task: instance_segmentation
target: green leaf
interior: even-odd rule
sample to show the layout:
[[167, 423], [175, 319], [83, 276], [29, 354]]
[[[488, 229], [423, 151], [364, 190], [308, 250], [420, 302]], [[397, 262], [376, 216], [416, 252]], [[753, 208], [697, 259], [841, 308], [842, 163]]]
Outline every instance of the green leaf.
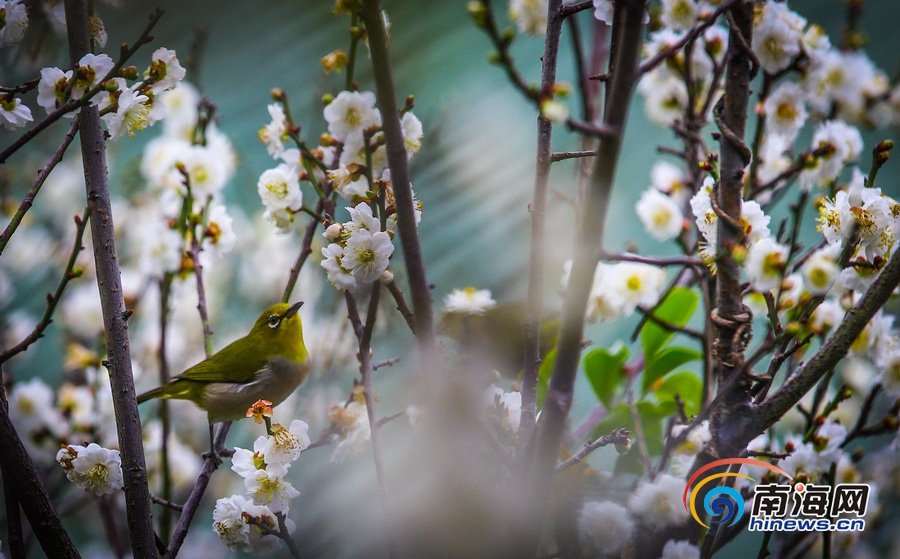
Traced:
[[549, 380], [555, 365], [556, 355], [556, 349], [554, 348], [545, 356], [539, 369], [537, 392], [536, 396], [538, 408], [541, 408], [548, 389]]
[[593, 350], [584, 357], [584, 367], [585, 373], [596, 395], [607, 409], [611, 408], [616, 393], [625, 377], [623, 367], [627, 360], [629, 355], [627, 347], [621, 346], [617, 353], [613, 354], [608, 350], [601, 348]]
[[661, 379], [658, 387], [653, 391], [661, 407], [669, 402], [676, 405], [674, 398], [677, 393], [684, 404], [686, 414], [690, 416], [698, 413], [700, 409], [700, 401], [702, 394], [702, 382], [698, 375], [690, 371], [681, 371], [670, 373]]
[[[684, 287], [675, 287], [665, 299], [654, 311], [654, 316], [670, 324], [681, 327], [685, 326], [695, 311], [700, 297], [694, 290]], [[641, 331], [641, 340], [645, 359], [649, 360], [674, 336], [675, 332], [666, 329], [649, 319], [648, 319]]]
[[643, 377], [643, 391], [646, 392], [651, 389], [654, 383], [667, 374], [676, 368], [687, 363], [701, 359], [703, 354], [696, 350], [679, 346], [665, 347], [647, 360]]

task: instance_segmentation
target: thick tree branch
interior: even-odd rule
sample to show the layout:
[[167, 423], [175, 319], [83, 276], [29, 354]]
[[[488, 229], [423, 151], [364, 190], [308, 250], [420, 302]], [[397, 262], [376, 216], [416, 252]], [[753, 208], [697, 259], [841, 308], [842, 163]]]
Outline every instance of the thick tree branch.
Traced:
[[[107, 358], [106, 365], [109, 373], [119, 446], [121, 451], [127, 518], [134, 557], [152, 559], [157, 557], [141, 431], [141, 425], [134, 386], [127, 321], [128, 315], [125, 307], [110, 198], [105, 151], [105, 140], [97, 107], [84, 106], [78, 114], [82, 152], [96, 268], [106, 338]], [[71, 64], [75, 63], [90, 50], [90, 38], [86, 3], [82, 0], [65, 0], [65, 7]]]
[[621, 27], [614, 34], [618, 43], [614, 46], [615, 59], [611, 61], [615, 69], [610, 84], [604, 124], [618, 131], [617, 135], [601, 138], [579, 221], [573, 267], [562, 311], [562, 320], [556, 360], [545, 401], [529, 476], [533, 485], [528, 514], [532, 523], [527, 533], [522, 534], [523, 544], [521, 556], [533, 554], [538, 544], [543, 511], [548, 501], [552, 476], [557, 460], [562, 435], [572, 402], [576, 374], [581, 351], [585, 310], [595, 271], [601, 255], [603, 234], [609, 199], [613, 186], [622, 141], [621, 137], [631, 100], [636, 76], [637, 61], [642, 37], [643, 0], [632, 0], [616, 2], [616, 21]]
[[408, 275], [415, 319], [416, 337], [424, 357], [429, 358], [435, 353], [435, 339], [431, 296], [424, 265], [415, 217], [415, 210], [412, 190], [410, 182], [407, 155], [401, 127], [387, 44], [387, 40], [380, 0], [363, 0], [362, 5], [362, 15], [367, 30], [376, 86], [377, 103], [383, 119], [382, 129], [386, 140], [387, 156], [391, 173], [398, 223], [398, 230]]

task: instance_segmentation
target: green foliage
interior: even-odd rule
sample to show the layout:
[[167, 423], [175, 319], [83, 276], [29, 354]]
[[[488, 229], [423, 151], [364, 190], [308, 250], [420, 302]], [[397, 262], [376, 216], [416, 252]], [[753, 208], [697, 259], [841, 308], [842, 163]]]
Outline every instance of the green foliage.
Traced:
[[625, 376], [624, 366], [629, 356], [628, 348], [622, 345], [618, 352], [614, 354], [603, 348], [596, 349], [587, 354], [583, 359], [585, 373], [596, 395], [607, 409], [612, 408], [613, 401], [617, 391], [622, 387]]
[[[681, 327], [685, 326], [695, 311], [699, 301], [699, 295], [694, 291], [685, 287], [675, 287], [653, 313], [655, 317], [670, 324]], [[652, 321], [648, 320], [641, 330], [641, 341], [645, 358], [649, 360], [674, 336], [674, 332], [659, 325]]]

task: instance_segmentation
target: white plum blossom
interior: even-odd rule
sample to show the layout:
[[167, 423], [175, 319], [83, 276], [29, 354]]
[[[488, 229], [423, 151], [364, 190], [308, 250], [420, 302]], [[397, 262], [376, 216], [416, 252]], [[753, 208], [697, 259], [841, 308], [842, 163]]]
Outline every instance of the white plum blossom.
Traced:
[[764, 238], [753, 245], [749, 251], [744, 266], [748, 277], [754, 289], [763, 292], [770, 291], [778, 287], [785, 272], [786, 263], [789, 248], [780, 244], [771, 238]]
[[407, 157], [411, 158], [418, 153], [421, 148], [424, 131], [421, 121], [411, 112], [406, 112], [401, 119], [401, 128], [407, 153]]
[[38, 84], [38, 90], [37, 103], [45, 109], [48, 114], [63, 105], [68, 99], [66, 95], [68, 88], [68, 83], [72, 76], [72, 71], [70, 70], [64, 72], [60, 69], [55, 67], [48, 67], [41, 70], [41, 78]]
[[845, 309], [841, 305], [837, 300], [831, 299], [825, 299], [815, 310], [810, 318], [809, 327], [816, 334], [823, 335], [828, 333], [842, 321], [846, 313]]
[[[701, 243], [700, 256], [709, 264], [714, 264], [717, 251], [717, 238], [718, 216], [712, 208], [710, 197], [712, 192], [712, 179], [708, 178], [704, 184], [690, 200], [692, 211], [696, 219], [696, 224], [704, 239]], [[765, 214], [759, 204], [752, 200], [744, 200], [742, 204], [740, 222], [747, 239], [747, 244], [752, 244], [770, 235], [768, 227], [771, 218]]]
[[820, 124], [815, 131], [812, 142], [812, 149], [819, 152], [800, 174], [799, 180], [802, 187], [808, 190], [815, 186], [823, 187], [837, 178], [844, 165], [856, 160], [862, 149], [863, 145], [859, 130], [839, 120], [832, 120]]
[[673, 198], [680, 204], [688, 200], [691, 194], [689, 186], [689, 180], [682, 168], [665, 161], [657, 161], [651, 169], [651, 184], [657, 189]]
[[546, 33], [548, 6], [548, 0], [509, 0], [509, 5], [508, 10], [510, 19], [516, 23], [520, 32], [531, 35], [543, 35]]
[[651, 236], [660, 241], [665, 241], [676, 237], [682, 231], [683, 217], [679, 204], [670, 197], [653, 187], [645, 191], [636, 205], [636, 211], [645, 229]]
[[162, 277], [165, 273], [179, 270], [181, 266], [184, 242], [182, 235], [177, 231], [171, 228], [161, 220], [150, 219], [142, 223], [140, 227], [143, 234], [139, 237], [145, 240], [140, 245], [139, 267], [142, 273], [156, 277]]
[[483, 395], [484, 402], [490, 412], [495, 412], [499, 415], [501, 427], [511, 433], [516, 433], [519, 427], [521, 415], [521, 393], [516, 391], [510, 392], [505, 392], [498, 387], [492, 385], [486, 389]]
[[347, 209], [351, 217], [351, 221], [343, 224], [343, 229], [348, 236], [355, 232], [361, 230], [366, 230], [372, 233], [376, 233], [381, 231], [380, 223], [374, 215], [371, 207], [367, 204], [359, 204], [352, 207], [348, 207]]
[[[711, 439], [711, 434], [708, 420], [702, 422], [690, 431], [684, 441], [674, 451], [678, 453], [690, 455], [696, 455], [702, 450]], [[681, 432], [687, 428], [687, 425], [677, 425], [672, 428], [671, 435], [673, 438], [678, 436]]]
[[[191, 193], [194, 198], [202, 203], [208, 198], [219, 193], [228, 181], [229, 172], [224, 160], [214, 150], [202, 145], [193, 145], [177, 159], [184, 166], [190, 183]], [[274, 206], [278, 204], [274, 202], [270, 203]]]
[[593, 0], [594, 14], [595, 19], [605, 23], [612, 26], [614, 13], [614, 4], [612, 0]]
[[635, 528], [635, 524], [627, 508], [610, 501], [592, 501], [584, 504], [581, 510], [579, 521], [581, 529], [594, 543], [602, 554], [614, 554], [620, 552], [633, 535]]
[[92, 53], [87, 53], [79, 61], [74, 74], [75, 81], [71, 94], [73, 98], [80, 98], [90, 89], [100, 84], [105, 77], [112, 69], [114, 65], [112, 58], [105, 54], [96, 55]]
[[686, 540], [682, 541], [669, 540], [664, 547], [660, 559], [700, 559], [700, 551], [698, 547]]
[[26, 33], [29, 21], [26, 5], [20, 0], [6, 0], [0, 3], [0, 46], [10, 46], [20, 42]]
[[137, 132], [142, 130], [151, 124], [151, 100], [145, 95], [141, 94], [130, 88], [122, 90], [118, 98], [116, 111], [102, 115], [103, 119], [107, 124], [112, 139], [118, 138], [126, 134], [133, 139]]
[[790, 440], [793, 449], [789, 456], [779, 461], [778, 466], [793, 477], [801, 473], [805, 473], [809, 475], [815, 474], [821, 470], [821, 460], [812, 443], [803, 443], [802, 441]]
[[233, 219], [228, 213], [227, 208], [224, 204], [218, 203], [213, 203], [210, 208], [206, 228], [204, 232], [203, 246], [204, 250], [208, 250], [216, 257], [220, 257], [233, 249], [237, 241], [237, 236], [234, 231], [233, 226]]
[[611, 296], [616, 306], [620, 307], [622, 314], [627, 316], [634, 312], [637, 306], [648, 308], [656, 305], [663, 289], [666, 276], [665, 272], [659, 267], [647, 264], [628, 262], [622, 262], [609, 267], [603, 283], [611, 290]]
[[164, 47], [160, 47], [152, 54], [150, 67], [144, 74], [145, 78], [155, 80], [149, 88], [153, 93], [157, 94], [174, 89], [185, 77], [186, 71], [181, 65], [177, 57], [176, 51]]
[[98, 496], [106, 495], [123, 488], [124, 484], [119, 451], [104, 448], [95, 443], [90, 443], [87, 447], [76, 445], [70, 445], [63, 448], [57, 453], [56, 461], [65, 469], [67, 478], [89, 493]]
[[284, 479], [284, 475], [264, 469], [258, 469], [244, 477], [245, 488], [255, 504], [268, 506], [272, 512], [288, 512], [290, 499], [298, 496], [299, 492], [288, 481]]
[[271, 119], [270, 123], [258, 131], [258, 136], [261, 142], [265, 145], [268, 152], [272, 157], [278, 157], [285, 151], [284, 144], [288, 137], [286, 114], [280, 103], [273, 103], [268, 105], [267, 109]]
[[299, 211], [302, 206], [302, 195], [297, 174], [287, 164], [281, 164], [274, 168], [264, 171], [257, 184], [258, 193], [267, 211], [267, 219], [274, 222], [280, 227], [284, 225], [283, 221], [287, 218], [288, 225], [292, 220], [292, 216], [287, 211]]
[[0, 95], [0, 126], [7, 131], [11, 131], [24, 126], [33, 120], [32, 114], [30, 108], [22, 103], [21, 99], [15, 98], [8, 94]]
[[805, 123], [808, 116], [805, 106], [805, 94], [799, 85], [793, 82], [785, 81], [775, 88], [766, 99], [764, 105], [767, 131], [782, 136], [789, 142], [793, 141], [799, 131]]
[[825, 295], [837, 279], [841, 271], [840, 265], [838, 261], [841, 250], [841, 244], [834, 243], [812, 253], [803, 264], [800, 270], [804, 279], [804, 284], [809, 292], [814, 295]]
[[358, 282], [369, 283], [376, 281], [387, 268], [389, 261], [394, 249], [390, 236], [386, 233], [380, 232], [371, 233], [368, 229], [361, 228], [351, 234], [347, 240], [343, 256], [341, 260], [341, 266], [349, 271]]
[[[268, 507], [258, 505], [240, 494], [231, 497], [218, 499], [213, 514], [213, 528], [224, 544], [232, 550], [259, 553], [273, 550], [278, 547], [279, 538], [273, 534], [264, 534], [263, 527], [269, 530], [277, 530], [278, 522], [274, 514]], [[287, 519], [289, 531], [293, 522]]]
[[341, 166], [336, 169], [328, 172], [328, 178], [332, 180], [332, 184], [342, 198], [349, 202], [356, 202], [364, 199], [369, 189], [368, 180], [365, 175], [358, 173], [356, 180], [353, 179], [354, 173], [346, 166]]
[[272, 425], [272, 435], [264, 438], [265, 442], [262, 451], [268, 461], [279, 463], [287, 463], [297, 459], [302, 451], [310, 445], [310, 438], [308, 434], [309, 425], [301, 420], [293, 420], [287, 428], [277, 423]]
[[357, 282], [353, 275], [346, 269], [342, 266], [342, 260], [344, 256], [345, 249], [339, 244], [335, 243], [331, 243], [322, 249], [323, 261], [320, 263], [327, 273], [327, 278], [332, 285], [338, 290], [343, 291], [355, 292], [358, 286]]
[[374, 126], [381, 126], [381, 116], [375, 105], [376, 101], [374, 93], [366, 91], [361, 92], [355, 91], [341, 91], [324, 109], [324, 116], [328, 124], [329, 133], [338, 141], [346, 143], [349, 137], [357, 137], [361, 142], [363, 131]]
[[[171, 138], [177, 138], [185, 141], [189, 141], [197, 122], [197, 109], [200, 99], [200, 95], [192, 85], [182, 80], [175, 88], [164, 92], [158, 95], [157, 99], [165, 105], [167, 112], [163, 125], [164, 135]], [[208, 146], [211, 138], [207, 137]]]
[[688, 93], [683, 81], [673, 76], [655, 76], [656, 70], [644, 76], [638, 84], [638, 90], [644, 97], [644, 108], [647, 118], [652, 122], [665, 126], [669, 126], [676, 120], [682, 117], [689, 100]]
[[678, 31], [685, 31], [691, 29], [696, 22], [698, 13], [698, 6], [695, 0], [662, 0], [662, 13], [661, 18], [664, 25], [669, 28]]
[[645, 481], [639, 485], [629, 500], [629, 508], [643, 523], [655, 528], [662, 528], [682, 523], [689, 517], [682, 504], [682, 497], [685, 487], [685, 480], [666, 474], [661, 474], [653, 482]]
[[367, 413], [367, 407], [360, 397], [346, 405], [340, 404], [331, 407], [329, 417], [332, 423], [338, 430], [338, 442], [331, 457], [332, 463], [340, 463], [350, 455], [357, 455], [363, 452], [371, 437], [371, 431]]
[[17, 429], [29, 435], [46, 428], [50, 428], [59, 418], [56, 412], [53, 401], [53, 391], [44, 381], [38, 378], [14, 384], [9, 396], [9, 402], [10, 416]]
[[482, 315], [487, 311], [495, 307], [497, 303], [492, 297], [491, 291], [487, 289], [477, 289], [471, 286], [460, 289], [455, 289], [444, 298], [444, 311], [447, 313], [458, 313], [470, 315]]
[[792, 61], [801, 51], [801, 40], [805, 21], [798, 21], [796, 14], [792, 12], [783, 4], [769, 2], [763, 5], [761, 15], [754, 20], [752, 48], [765, 72], [775, 73], [788, 67]]

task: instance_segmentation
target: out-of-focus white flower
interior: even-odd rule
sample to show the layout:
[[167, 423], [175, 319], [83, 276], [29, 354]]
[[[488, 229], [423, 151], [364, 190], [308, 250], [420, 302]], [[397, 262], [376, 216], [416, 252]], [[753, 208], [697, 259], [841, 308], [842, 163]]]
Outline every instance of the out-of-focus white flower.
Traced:
[[660, 559], [700, 559], [700, 552], [699, 548], [688, 541], [679, 541], [669, 540], [664, 547], [662, 555]]
[[793, 451], [785, 458], [779, 461], [778, 466], [787, 472], [790, 476], [795, 476], [800, 473], [805, 473], [812, 476], [821, 470], [821, 460], [812, 443], [804, 443], [800, 440], [793, 439], [789, 441], [793, 447]]
[[101, 306], [97, 286], [90, 282], [79, 282], [69, 287], [66, 297], [61, 301], [61, 322], [74, 334], [80, 338], [93, 341], [97, 335], [103, 332], [104, 326]]
[[516, 433], [519, 427], [521, 415], [521, 392], [505, 392], [496, 386], [492, 385], [484, 392], [483, 397], [485, 404], [489, 411], [498, 413], [500, 418], [500, 423], [503, 428], [511, 433]]
[[278, 103], [273, 103], [268, 105], [267, 109], [270, 116], [271, 120], [267, 125], [258, 131], [258, 136], [261, 142], [265, 145], [268, 152], [272, 157], [279, 157], [284, 151], [284, 143], [288, 137], [286, 115], [282, 106]]
[[653, 187], [673, 198], [680, 204], [684, 202], [689, 198], [691, 193], [688, 183], [688, 178], [682, 168], [665, 161], [657, 161], [651, 169], [651, 183]]
[[33, 434], [44, 429], [49, 429], [54, 432], [53, 428], [59, 426], [57, 422], [61, 419], [56, 411], [53, 401], [53, 392], [49, 386], [39, 378], [33, 378], [27, 381], [14, 384], [9, 396], [10, 417], [18, 430], [29, 435]]
[[103, 448], [95, 443], [91, 443], [86, 447], [75, 445], [69, 445], [58, 451], [56, 459], [66, 472], [67, 478], [89, 493], [98, 496], [106, 495], [123, 488], [123, 476], [119, 451]]
[[332, 137], [341, 142], [346, 142], [349, 137], [356, 136], [361, 140], [363, 131], [374, 126], [381, 126], [381, 115], [375, 106], [376, 102], [374, 93], [366, 91], [361, 92], [355, 91], [341, 91], [324, 109], [324, 117], [328, 124], [328, 130]]
[[646, 116], [652, 122], [664, 126], [669, 126], [676, 120], [683, 117], [684, 112], [689, 100], [688, 93], [683, 81], [671, 76], [659, 76], [658, 68], [643, 77], [638, 84], [638, 90], [644, 97], [644, 108]]
[[21, 0], [7, 0], [0, 3], [0, 45], [5, 46], [9, 46], [20, 42], [26, 33], [29, 21], [26, 6]]
[[612, 290], [612, 298], [621, 308], [624, 315], [630, 315], [638, 305], [647, 308], [655, 306], [663, 289], [666, 275], [662, 269], [652, 265], [628, 262], [621, 262], [610, 267], [603, 283]]
[[825, 295], [837, 279], [841, 271], [838, 261], [842, 245], [835, 243], [822, 248], [814, 252], [801, 267], [801, 271], [807, 289], [812, 295]]
[[552, 122], [557, 123], [565, 123], [569, 115], [568, 107], [564, 102], [552, 99], [544, 100], [540, 105], [540, 112], [543, 117]]
[[786, 4], [781, 4], [770, 2], [763, 5], [761, 16], [755, 18], [754, 24], [752, 48], [757, 56], [763, 69], [769, 73], [775, 73], [786, 68], [801, 50], [800, 42], [805, 21], [787, 8]]
[[771, 238], [765, 238], [754, 244], [750, 249], [744, 264], [747, 275], [754, 289], [763, 292], [770, 291], [778, 287], [785, 272], [786, 261], [788, 253], [788, 247], [780, 244]]
[[13, 97], [9, 94], [0, 95], [0, 126], [6, 130], [11, 131], [24, 126], [33, 120], [32, 114], [30, 108], [22, 103], [21, 99]]
[[[273, 550], [278, 547], [279, 537], [267, 532], [278, 530], [278, 522], [274, 514], [268, 507], [259, 505], [241, 495], [233, 495], [232, 497], [218, 499], [213, 514], [213, 528], [224, 544], [232, 550], [259, 553]], [[289, 518], [286, 522], [290, 532], [293, 523]]]
[[[711, 434], [708, 421], [703, 421], [689, 432], [684, 442], [675, 449], [675, 452], [683, 454], [692, 455], [698, 454], [706, 445], [711, 439]], [[671, 435], [673, 438], [678, 436], [683, 430], [687, 428], [687, 425], [677, 425], [672, 428]]]
[[149, 88], [155, 94], [174, 89], [185, 77], [186, 71], [180, 64], [178, 60], [176, 51], [162, 47], [159, 47], [152, 55], [150, 68], [145, 72], [144, 77], [155, 81]]
[[210, 251], [216, 257], [220, 257], [233, 249], [237, 241], [237, 237], [233, 229], [233, 220], [229, 214], [225, 205], [218, 203], [213, 203], [209, 209], [208, 224], [204, 232], [203, 248]]
[[793, 141], [797, 133], [805, 123], [808, 116], [805, 106], [805, 94], [801, 87], [793, 82], [786, 81], [780, 84], [765, 100], [764, 107], [766, 118], [766, 127], [769, 132], [782, 136], [789, 142]]
[[444, 311], [447, 313], [460, 313], [470, 315], [483, 315], [486, 311], [495, 307], [497, 303], [492, 297], [491, 291], [486, 289], [477, 289], [471, 286], [460, 289], [455, 289], [444, 298]]
[[659, 528], [679, 524], [687, 519], [687, 513], [682, 504], [682, 497], [685, 487], [685, 480], [666, 474], [661, 474], [655, 481], [641, 483], [629, 500], [629, 509], [644, 523], [654, 528]]
[[818, 62], [825, 53], [831, 49], [831, 43], [829, 37], [821, 26], [817, 24], [811, 24], [803, 36], [801, 46], [808, 57], [812, 60]]
[[177, 138], [184, 141], [189, 142], [197, 121], [197, 109], [200, 99], [200, 95], [192, 85], [182, 80], [175, 88], [161, 93], [157, 98], [166, 106], [167, 114], [164, 122], [164, 135], [171, 138]]
[[340, 196], [351, 203], [364, 199], [369, 189], [368, 179], [363, 174], [359, 174], [354, 181], [353, 174], [345, 165], [338, 168], [328, 172], [328, 178], [331, 179], [334, 186]]
[[510, 19], [516, 23], [520, 32], [531, 35], [543, 35], [546, 33], [548, 6], [548, 0], [510, 0], [508, 10]]
[[590, 537], [594, 543], [603, 554], [614, 554], [620, 552], [632, 536], [635, 528], [635, 524], [627, 508], [613, 502], [607, 501], [600, 502], [592, 501], [584, 504], [580, 513], [579, 524], [583, 532]]
[[285, 225], [283, 221], [287, 218], [288, 224], [292, 221], [292, 215], [286, 210], [297, 211], [302, 207], [302, 192], [300, 188], [298, 176], [285, 164], [281, 164], [274, 168], [267, 170], [261, 175], [257, 185], [258, 191], [262, 201], [267, 210], [267, 218], [281, 228]]
[[823, 463], [829, 466], [833, 463], [836, 463], [842, 455], [841, 445], [845, 441], [847, 434], [847, 429], [841, 424], [833, 420], [829, 419], [818, 428], [813, 438], [813, 443]]
[[642, 223], [651, 236], [660, 241], [665, 241], [676, 237], [681, 231], [684, 218], [677, 202], [653, 187], [645, 191], [636, 205], [636, 211]]
[[369, 283], [376, 281], [387, 268], [390, 257], [395, 249], [388, 234], [383, 232], [372, 233], [367, 229], [360, 229], [352, 233], [347, 241], [343, 256], [341, 260], [341, 267], [348, 270], [358, 282]]
[[817, 128], [812, 141], [812, 149], [820, 152], [801, 173], [799, 179], [801, 186], [809, 191], [814, 185], [823, 187], [836, 179], [845, 164], [856, 160], [863, 147], [863, 143], [859, 130], [839, 120], [831, 120], [823, 123]]
[[691, 29], [696, 22], [698, 13], [698, 7], [695, 0], [662, 0], [662, 13], [661, 18], [664, 25], [676, 31], [685, 31]]
[[612, 25], [614, 13], [614, 4], [612, 0], [593, 0], [594, 12], [594, 16], [598, 21], [602, 21], [608, 25]]
[[339, 430], [339, 438], [331, 458], [332, 463], [341, 463], [348, 456], [362, 454], [371, 436], [371, 432], [365, 402], [354, 400], [345, 406], [341, 404], [333, 406], [328, 414], [332, 424]]
[[181, 234], [160, 220], [147, 220], [141, 228], [141, 234], [136, 237], [143, 240], [140, 246], [139, 267], [143, 274], [155, 277], [161, 277], [165, 273], [179, 270], [181, 265], [183, 252], [184, 240]]

